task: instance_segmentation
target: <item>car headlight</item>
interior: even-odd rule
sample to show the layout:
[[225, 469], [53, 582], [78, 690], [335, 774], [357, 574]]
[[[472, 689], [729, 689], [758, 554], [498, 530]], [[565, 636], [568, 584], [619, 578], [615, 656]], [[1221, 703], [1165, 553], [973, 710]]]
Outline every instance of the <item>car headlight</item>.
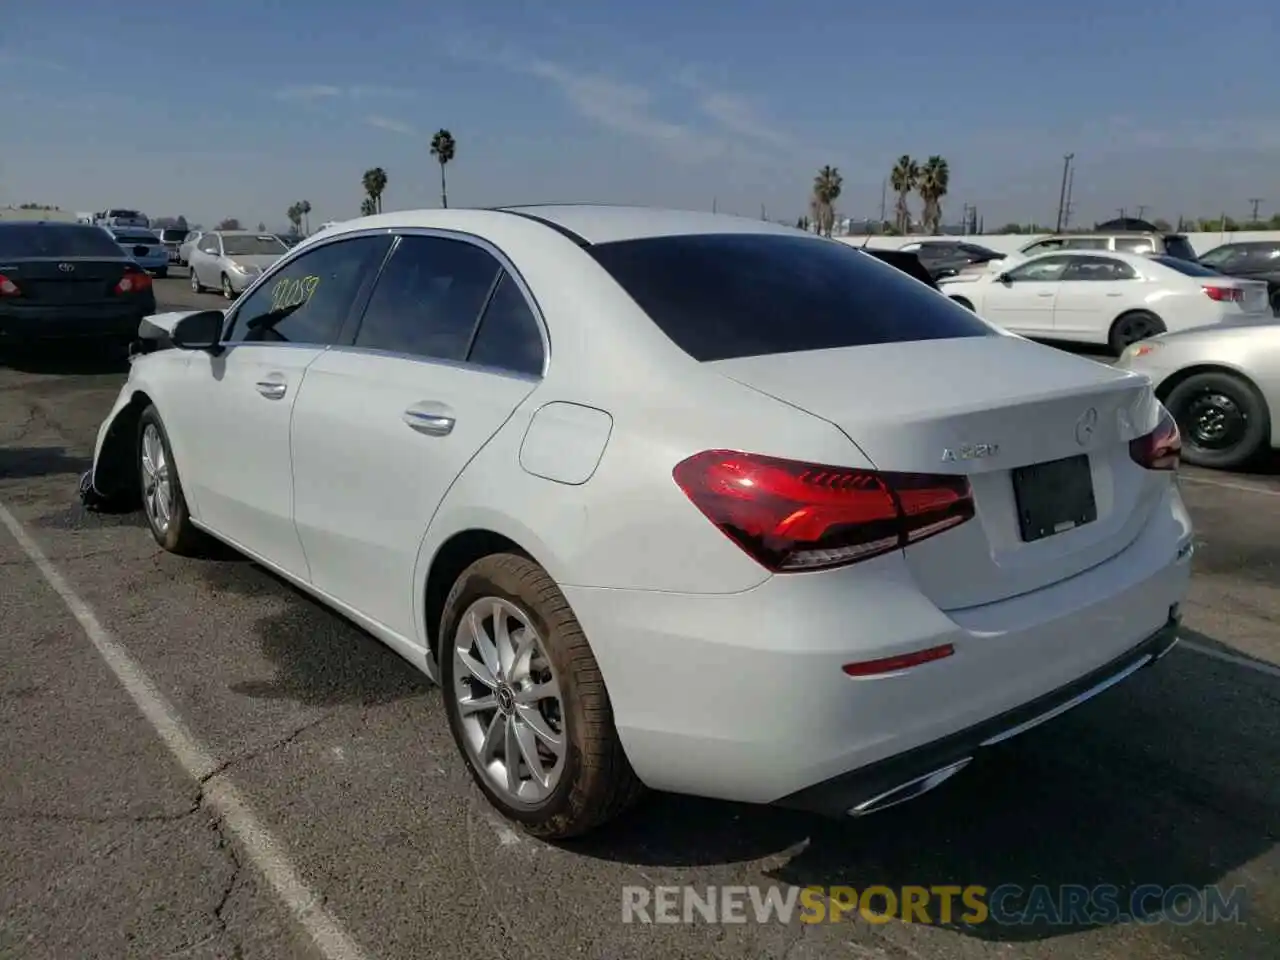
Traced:
[[255, 275], [261, 272], [260, 268], [255, 266], [242, 264], [233, 261], [229, 264], [234, 271], [249, 275]]

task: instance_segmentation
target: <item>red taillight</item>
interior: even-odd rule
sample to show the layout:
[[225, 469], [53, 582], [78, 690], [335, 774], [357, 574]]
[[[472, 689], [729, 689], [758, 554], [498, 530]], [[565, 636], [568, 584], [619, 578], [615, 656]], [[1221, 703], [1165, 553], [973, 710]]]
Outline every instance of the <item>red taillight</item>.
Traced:
[[1149, 470], [1173, 471], [1177, 469], [1180, 461], [1181, 445], [1180, 433], [1175, 420], [1167, 410], [1162, 408], [1159, 424], [1152, 432], [1131, 441], [1129, 445], [1131, 460]]
[[117, 294], [128, 294], [142, 292], [152, 287], [152, 278], [144, 271], [134, 267], [127, 267], [125, 274], [114, 288]]
[[17, 284], [4, 275], [0, 273], [0, 297], [16, 297], [21, 296], [21, 291]]
[[701, 452], [679, 463], [673, 472], [674, 479], [693, 503], [727, 536], [767, 569], [776, 572], [812, 571], [845, 565], [897, 550], [961, 524], [975, 515], [972, 494], [967, 477], [881, 472], [815, 464], [725, 450]]
[[856, 662], [843, 665], [842, 671], [852, 677], [864, 677], [888, 674], [949, 657], [956, 651], [951, 643], [938, 646], [910, 653], [867, 661]]
[[1220, 302], [1243, 302], [1246, 296], [1243, 289], [1232, 287], [1226, 287], [1210, 285], [1203, 285], [1202, 288], [1206, 295], [1211, 299]]

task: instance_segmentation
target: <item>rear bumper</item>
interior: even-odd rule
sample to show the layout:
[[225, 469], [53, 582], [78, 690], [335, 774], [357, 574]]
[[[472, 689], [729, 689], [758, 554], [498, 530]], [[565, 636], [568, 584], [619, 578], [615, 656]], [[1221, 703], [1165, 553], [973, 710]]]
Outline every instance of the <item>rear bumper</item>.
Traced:
[[[1175, 485], [1170, 483], [1137, 539], [1114, 557], [1074, 577], [1014, 598], [951, 613], [942, 612], [922, 593], [903, 555], [888, 555], [827, 573], [775, 576], [749, 591], [728, 595], [678, 594], [564, 585], [563, 592], [586, 631], [607, 685], [620, 740], [639, 778], [654, 789], [753, 803], [794, 803], [844, 812], [908, 778], [962, 759], [966, 748], [1056, 707], [1137, 660], [1169, 638], [1172, 610], [1184, 599], [1190, 578], [1191, 524]], [[955, 655], [896, 673], [851, 679], [841, 666], [931, 648], [951, 643]]]
[[1165, 656], [1177, 642], [1180, 617], [1174, 606], [1165, 625], [1134, 648], [1079, 679], [1022, 706], [934, 742], [790, 794], [776, 801], [776, 805], [832, 816], [859, 816], [879, 811], [922, 795], [961, 771], [985, 751], [1085, 703]]
[[0, 308], [0, 342], [31, 342], [54, 339], [128, 338], [136, 336], [142, 318], [156, 311], [153, 297], [144, 301], [114, 305], [7, 305]]

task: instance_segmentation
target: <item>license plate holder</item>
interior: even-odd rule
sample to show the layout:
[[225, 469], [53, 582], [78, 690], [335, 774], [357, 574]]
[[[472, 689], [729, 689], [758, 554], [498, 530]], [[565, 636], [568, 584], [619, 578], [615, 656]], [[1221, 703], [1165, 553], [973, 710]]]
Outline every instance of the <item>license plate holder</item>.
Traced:
[[1097, 509], [1088, 454], [1081, 454], [1061, 459], [1017, 468], [1012, 471], [1012, 482], [1023, 542], [1034, 542], [1097, 521]]

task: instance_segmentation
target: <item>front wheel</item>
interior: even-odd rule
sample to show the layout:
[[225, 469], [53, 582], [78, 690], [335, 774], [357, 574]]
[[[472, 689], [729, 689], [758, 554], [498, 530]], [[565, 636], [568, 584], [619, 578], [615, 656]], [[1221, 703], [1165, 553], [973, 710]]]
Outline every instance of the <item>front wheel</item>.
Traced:
[[144, 511], [150, 529], [157, 543], [168, 552], [186, 555], [198, 553], [205, 542], [205, 536], [192, 524], [165, 427], [154, 405], [149, 405], [141, 414], [138, 425], [138, 468]]
[[1190, 464], [1217, 469], [1238, 469], [1247, 465], [1260, 455], [1267, 446], [1271, 430], [1269, 414], [1265, 400], [1253, 385], [1239, 375], [1223, 372], [1206, 372], [1191, 376], [1177, 385], [1167, 396], [1166, 405], [1179, 426], [1183, 441], [1183, 459]]
[[189, 271], [189, 277], [190, 287], [193, 293], [203, 293], [205, 289], [201, 283], [194, 267], [192, 266]]
[[221, 277], [221, 291], [224, 298], [228, 300], [235, 300], [235, 294], [228, 276], [224, 273]]
[[961, 306], [971, 311], [974, 309], [972, 303], [966, 298], [959, 296], [951, 296], [949, 299]]
[[523, 556], [497, 553], [475, 562], [460, 575], [446, 601], [440, 625], [440, 658], [443, 691], [450, 728], [473, 778], [492, 805], [531, 834], [548, 840], [582, 835], [618, 815], [640, 796], [642, 789], [621, 747], [601, 672], [583, 632], [557, 585], [541, 567]]
[[162, 268], [157, 270], [155, 274], [156, 278], [163, 279], [167, 278], [168, 274], [168, 268]]

